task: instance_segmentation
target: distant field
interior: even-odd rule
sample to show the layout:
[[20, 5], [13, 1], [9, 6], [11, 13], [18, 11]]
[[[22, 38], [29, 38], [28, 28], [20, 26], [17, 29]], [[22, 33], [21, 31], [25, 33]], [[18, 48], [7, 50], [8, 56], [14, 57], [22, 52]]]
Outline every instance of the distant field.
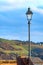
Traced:
[[42, 48], [43, 50], [43, 45], [31, 45], [32, 48]]

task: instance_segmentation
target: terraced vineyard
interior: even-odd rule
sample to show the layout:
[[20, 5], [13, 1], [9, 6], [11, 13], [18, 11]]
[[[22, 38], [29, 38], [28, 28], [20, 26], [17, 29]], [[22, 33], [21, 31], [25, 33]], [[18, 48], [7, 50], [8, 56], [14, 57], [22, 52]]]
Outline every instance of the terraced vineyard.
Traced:
[[28, 51], [23, 47], [24, 46], [19, 43], [21, 42], [18, 42], [10, 40], [0, 39], [0, 60], [3, 60], [1, 59], [6, 60], [12, 60], [16, 59], [16, 56], [19, 55], [27, 55]]
[[[24, 55], [27, 56], [28, 53], [30, 52], [28, 51], [29, 50], [29, 43], [25, 41], [19, 41], [19, 40], [6, 40], [6, 39], [2, 39], [0, 38], [0, 60], [15, 60], [16, 59], [16, 56], [21, 56]], [[33, 55], [35, 56], [38, 55], [39, 56], [40, 52], [39, 52], [39, 54], [37, 54], [37, 52], [34, 52], [34, 51], [39, 48], [43, 50], [43, 45], [37, 45], [37, 44], [33, 44], [33, 43], [31, 43], [32, 57]], [[43, 52], [41, 52], [41, 54], [43, 56]], [[39, 51], [39, 50], [38, 50]], [[35, 55], [34, 54], [35, 54]]]

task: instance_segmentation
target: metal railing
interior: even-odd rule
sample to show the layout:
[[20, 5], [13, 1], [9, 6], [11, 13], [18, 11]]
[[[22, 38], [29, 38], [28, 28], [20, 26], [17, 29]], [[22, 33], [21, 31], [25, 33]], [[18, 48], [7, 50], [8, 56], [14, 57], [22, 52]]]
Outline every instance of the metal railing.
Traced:
[[[13, 60], [6, 61], [8, 60], [5, 61], [5, 60], [2, 61], [1, 59], [0, 64], [0, 65], [3, 64], [1, 65], [6, 64], [4, 65], [8, 64], [7, 65], [11, 64], [14, 65], [12, 64], [17, 65], [17, 61], [15, 60], [11, 61]], [[43, 62], [33, 62], [33, 65], [43, 65]]]
[[17, 65], [17, 61], [15, 60], [0, 60], [0, 65]]

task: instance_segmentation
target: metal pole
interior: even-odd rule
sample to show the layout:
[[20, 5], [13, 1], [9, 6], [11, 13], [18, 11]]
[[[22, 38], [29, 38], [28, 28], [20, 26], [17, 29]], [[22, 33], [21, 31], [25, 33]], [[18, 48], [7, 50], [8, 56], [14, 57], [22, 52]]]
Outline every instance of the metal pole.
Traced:
[[31, 48], [30, 37], [30, 21], [28, 21], [28, 40], [29, 44], [28, 49], [29, 54], [28, 52], [28, 58], [30, 56], [31, 59]]

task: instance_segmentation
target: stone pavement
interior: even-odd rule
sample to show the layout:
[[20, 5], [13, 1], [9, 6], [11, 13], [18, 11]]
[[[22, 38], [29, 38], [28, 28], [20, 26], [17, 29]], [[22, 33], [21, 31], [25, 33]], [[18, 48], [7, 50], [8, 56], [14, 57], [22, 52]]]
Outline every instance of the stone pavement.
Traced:
[[42, 60], [38, 57], [31, 57], [31, 60], [34, 65], [43, 65], [43, 60]]

